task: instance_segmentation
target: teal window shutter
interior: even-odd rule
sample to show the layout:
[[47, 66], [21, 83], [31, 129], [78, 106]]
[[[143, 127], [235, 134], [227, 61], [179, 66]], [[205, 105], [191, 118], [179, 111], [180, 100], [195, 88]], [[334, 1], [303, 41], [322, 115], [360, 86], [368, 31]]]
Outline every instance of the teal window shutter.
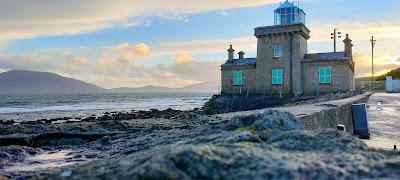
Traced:
[[281, 69], [275, 69], [277, 70], [272, 70], [272, 84], [279, 85], [279, 84], [283, 84], [283, 70]]
[[331, 77], [331, 68], [319, 68], [319, 83], [323, 84], [327, 84], [331, 83], [332, 78]]
[[325, 82], [324, 78], [325, 72], [324, 68], [320, 68], [319, 71], [319, 83], [324, 83]]
[[233, 73], [233, 84], [236, 85], [242, 85], [243, 83], [242, 76], [242, 72], [240, 71], [236, 71], [234, 72]]
[[276, 78], [277, 74], [276, 76], [276, 70], [272, 70], [272, 84], [277, 84]]
[[278, 77], [277, 75], [278, 80], [278, 84], [283, 84], [283, 71], [284, 70], [281, 69], [277, 70]]

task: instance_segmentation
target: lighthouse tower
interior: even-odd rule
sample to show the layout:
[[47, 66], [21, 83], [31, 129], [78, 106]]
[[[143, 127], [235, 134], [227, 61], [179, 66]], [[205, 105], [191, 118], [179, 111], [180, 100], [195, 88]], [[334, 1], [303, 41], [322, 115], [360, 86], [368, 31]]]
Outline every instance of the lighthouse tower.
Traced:
[[274, 25], [255, 28], [255, 35], [258, 41], [257, 56], [256, 85], [256, 89], [259, 91], [271, 91], [272, 93], [295, 94], [302, 94], [301, 62], [307, 52], [307, 41], [310, 37], [310, 30], [305, 25], [305, 15], [304, 11], [290, 2], [286, 1], [277, 8], [274, 12]]

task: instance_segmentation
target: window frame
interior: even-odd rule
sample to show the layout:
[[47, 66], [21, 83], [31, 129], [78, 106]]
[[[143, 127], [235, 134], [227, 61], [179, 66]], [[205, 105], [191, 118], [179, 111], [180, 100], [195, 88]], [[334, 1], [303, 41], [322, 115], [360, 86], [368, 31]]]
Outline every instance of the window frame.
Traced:
[[[233, 79], [232, 77], [233, 81], [233, 85], [236, 86], [242, 86], [243, 84], [243, 71], [234, 71], [233, 74]], [[239, 73], [240, 75], [240, 77], [237, 76]], [[235, 75], [235, 73], [236, 74], [236, 78]]]
[[[320, 84], [331, 84], [332, 82], [332, 67], [319, 67], [318, 72], [319, 85]], [[327, 71], [328, 70], [330, 71]], [[321, 73], [322, 72], [324, 73]], [[330, 79], [327, 79], [328, 78]]]
[[281, 58], [283, 55], [283, 47], [280, 45], [274, 45], [273, 48], [273, 54], [274, 58]]
[[[283, 69], [273, 69], [271, 73], [272, 73], [271, 76], [271, 84], [274, 85], [283, 85]], [[280, 71], [280, 75], [279, 77], [279, 73]], [[274, 73], [275, 72], [277, 73]]]

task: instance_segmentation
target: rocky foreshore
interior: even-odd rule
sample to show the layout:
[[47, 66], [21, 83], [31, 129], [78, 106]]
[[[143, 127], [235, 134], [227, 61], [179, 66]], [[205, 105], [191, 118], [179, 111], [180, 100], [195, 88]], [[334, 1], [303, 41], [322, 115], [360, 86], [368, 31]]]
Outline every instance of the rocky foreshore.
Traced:
[[86, 117], [65, 117], [46, 119], [38, 119], [34, 121], [25, 121], [17, 122], [12, 119], [8, 120], [0, 120], [0, 125], [28, 124], [49, 124], [64, 123], [87, 122], [91, 122], [111, 120], [125, 120], [146, 119], [155, 118], [174, 119], [181, 118], [185, 116], [190, 113], [198, 113], [199, 109], [197, 108], [193, 110], [189, 110], [185, 111], [181, 110], [177, 110], [169, 108], [165, 110], [151, 109], [149, 111], [139, 110], [132, 110], [128, 112], [126, 111], [114, 111], [106, 112], [102, 115], [94, 115]]
[[[83, 121], [75, 123], [0, 125], [0, 179], [30, 179], [153, 179], [309, 179], [362, 179], [381, 178], [396, 179], [400, 177], [400, 152], [370, 149], [361, 141], [350, 135], [340, 131], [334, 130], [304, 131], [300, 121], [292, 114], [275, 110], [268, 110], [258, 114], [235, 117], [231, 119], [219, 119], [192, 113], [187, 113], [180, 117], [159, 118], [120, 120]], [[62, 159], [63, 163], [72, 163], [67, 166], [51, 169], [41, 169], [33, 171], [20, 171], [14, 168], [16, 164], [46, 166], [46, 162], [31, 158], [44, 154], [58, 153], [66, 151], [66, 158]]]

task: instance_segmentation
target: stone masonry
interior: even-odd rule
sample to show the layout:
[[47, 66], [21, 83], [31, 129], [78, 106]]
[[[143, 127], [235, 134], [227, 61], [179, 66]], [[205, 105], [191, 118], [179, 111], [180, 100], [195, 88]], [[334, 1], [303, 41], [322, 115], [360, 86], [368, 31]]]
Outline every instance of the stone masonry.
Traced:
[[[234, 50], [231, 45], [228, 51], [228, 60], [221, 67], [221, 93], [226, 94], [238, 94], [257, 93], [261, 94], [267, 92], [273, 94], [289, 94], [293, 95], [338, 92], [346, 92], [354, 89], [354, 62], [352, 58], [352, 41], [347, 34], [344, 42], [346, 51], [338, 52], [318, 53], [308, 54], [307, 40], [310, 38], [310, 31], [305, 25], [305, 12], [287, 1], [275, 11], [275, 25], [271, 26], [257, 27], [254, 34], [257, 39], [257, 58], [244, 58], [244, 52], [240, 51], [238, 60], [234, 58]], [[242, 72], [242, 85], [234, 85], [234, 80], [233, 76], [235, 72]], [[273, 70], [282, 70], [282, 76], [277, 76], [283, 81], [273, 84]], [[320, 68], [326, 68], [321, 71], [327, 73], [320, 75]]]

